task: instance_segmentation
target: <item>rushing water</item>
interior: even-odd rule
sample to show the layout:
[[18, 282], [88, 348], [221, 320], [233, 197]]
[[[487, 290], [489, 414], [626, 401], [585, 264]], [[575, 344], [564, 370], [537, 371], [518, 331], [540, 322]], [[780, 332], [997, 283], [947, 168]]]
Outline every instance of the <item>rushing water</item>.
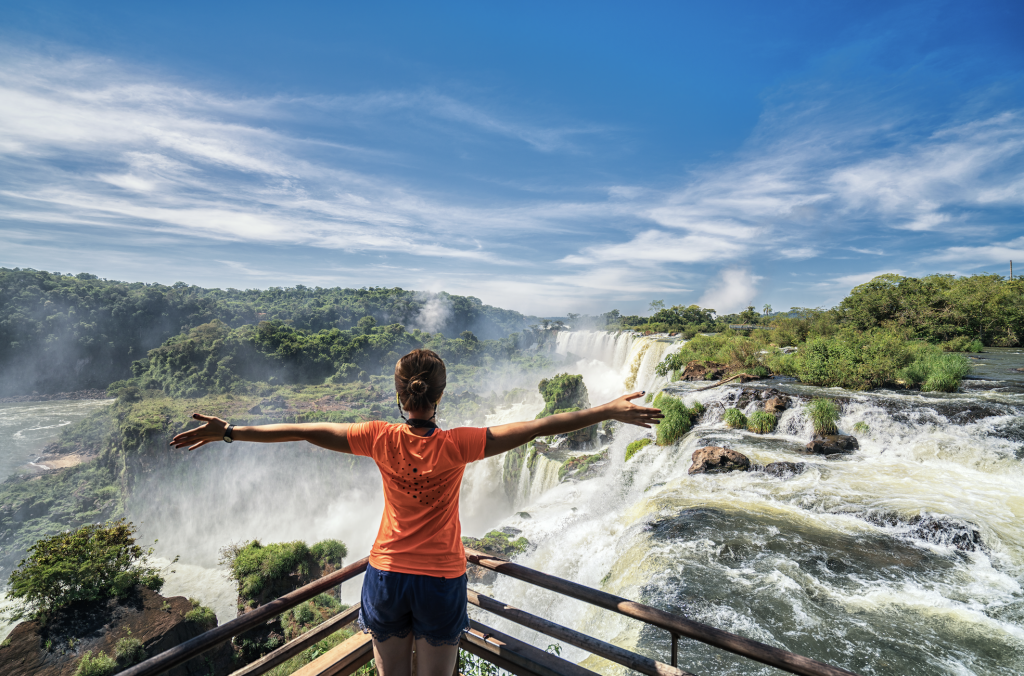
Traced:
[[[502, 489], [502, 457], [485, 460], [468, 467], [460, 501], [465, 534], [480, 535], [493, 527], [518, 528], [533, 545], [519, 560], [527, 565], [866, 674], [1016, 674], [1024, 672], [1024, 386], [1024, 355], [1018, 350], [988, 350], [975, 358], [977, 379], [966, 381], [962, 393], [944, 395], [882, 391], [858, 393], [809, 387], [784, 379], [758, 383], [804, 398], [821, 394], [842, 398], [841, 430], [849, 432], [857, 421], [870, 425], [857, 453], [835, 460], [801, 453], [812, 429], [797, 405], [783, 414], [776, 434], [762, 436], [724, 428], [721, 410], [734, 404], [740, 388], [729, 386], [693, 392], [706, 384], [670, 383], [654, 374], [654, 365], [681, 344], [668, 339], [596, 332], [560, 333], [555, 348], [568, 362], [558, 370], [582, 373], [594, 405], [629, 391], [666, 389], [687, 401], [702, 400], [709, 412], [688, 436], [672, 447], [649, 446], [625, 464], [625, 444], [653, 432], [639, 428], [619, 428], [610, 442], [603, 475], [587, 481], [557, 483], [557, 463], [539, 457], [538, 468], [510, 501]], [[272, 448], [240, 443], [195, 453], [172, 475], [158, 474], [139, 487], [130, 509], [167, 556], [183, 555], [164, 592], [196, 596], [216, 609], [222, 620], [233, 616], [233, 589], [215, 563], [218, 546], [257, 536], [267, 541], [337, 537], [349, 543], [351, 560], [363, 555], [376, 532], [382, 501], [374, 469], [342, 456], [295, 445]], [[632, 621], [504, 577], [485, 593], [549, 619], [664, 660], [668, 656], [669, 636]], [[805, 472], [782, 479], [760, 472], [689, 476], [691, 452], [706, 444], [727, 445], [761, 465], [780, 460], [808, 463]], [[680, 666], [702, 674], [770, 674], [770, 668], [685, 640], [681, 643]], [[489, 415], [486, 425], [533, 418], [543, 405], [538, 396]], [[622, 670], [565, 645], [563, 655], [609, 675]], [[554, 642], [482, 614], [481, 620], [542, 646]], [[976, 531], [982, 543], [971, 552], [955, 548], [953, 539]], [[935, 531], [914, 527], [920, 516], [942, 525]], [[342, 589], [347, 602], [358, 598], [356, 581]]]
[[0, 404], [0, 482], [18, 471], [31, 471], [44, 469], [35, 462], [46, 445], [56, 440], [62, 428], [82, 419], [99, 408], [109, 405], [109, 400], [59, 400], [55, 401], [29, 402]]

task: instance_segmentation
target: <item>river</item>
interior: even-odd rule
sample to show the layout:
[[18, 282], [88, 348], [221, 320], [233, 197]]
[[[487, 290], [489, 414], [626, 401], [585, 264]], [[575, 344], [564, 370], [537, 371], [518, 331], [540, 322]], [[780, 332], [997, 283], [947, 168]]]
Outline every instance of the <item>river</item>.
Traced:
[[[800, 397], [823, 395], [842, 398], [841, 430], [849, 432], [857, 421], [869, 424], [856, 453], [839, 459], [803, 455], [812, 428], [798, 406], [782, 414], [777, 432], [763, 436], [725, 428], [720, 411], [734, 401], [741, 388], [728, 386], [697, 393], [692, 383], [668, 383], [654, 374], [654, 364], [680, 345], [672, 340], [595, 332], [560, 334], [555, 349], [570, 362], [561, 369], [583, 374], [593, 404], [632, 390], [666, 388], [689, 403], [699, 398], [709, 413], [680, 443], [666, 448], [650, 445], [626, 464], [625, 444], [651, 432], [639, 428], [619, 429], [607, 445], [610, 457], [595, 480], [557, 483], [557, 465], [541, 457], [532, 480], [509, 499], [501, 489], [502, 457], [475, 463], [467, 471], [461, 504], [465, 534], [480, 535], [492, 527], [517, 528], [533, 544], [520, 563], [866, 674], [1018, 674], [1024, 672], [1024, 377], [1024, 352], [993, 348], [977, 356], [975, 375], [958, 394], [825, 390], [782, 379], [754, 383]], [[150, 537], [159, 537], [162, 556], [183, 556], [164, 593], [191, 595], [214, 607], [222, 621], [233, 616], [234, 590], [215, 563], [218, 546], [258, 536], [266, 541], [336, 537], [349, 544], [351, 561], [365, 553], [376, 531], [382, 499], [373, 468], [321, 450], [238, 444], [211, 447], [195, 454], [186, 470], [142, 486], [128, 507]], [[670, 637], [635, 622], [502, 577], [486, 593], [538, 615], [665, 661]], [[762, 464], [780, 460], [807, 463], [806, 472], [783, 479], [759, 472], [688, 476], [691, 452], [705, 444], [726, 445]], [[680, 647], [680, 667], [703, 674], [767, 674], [779, 672], [684, 639]], [[543, 406], [538, 397], [495, 412], [486, 424], [532, 418]], [[566, 645], [562, 654], [610, 675], [618, 670]], [[481, 620], [543, 646], [553, 642], [490, 617]], [[5, 446], [0, 461], [24, 464], [32, 448]], [[53, 412], [47, 420], [64, 420], [80, 402], [46, 402]], [[45, 426], [24, 417], [20, 404], [13, 407], [25, 431]], [[358, 582], [343, 587], [344, 600], [358, 598]], [[970, 552], [954, 545], [977, 540]]]

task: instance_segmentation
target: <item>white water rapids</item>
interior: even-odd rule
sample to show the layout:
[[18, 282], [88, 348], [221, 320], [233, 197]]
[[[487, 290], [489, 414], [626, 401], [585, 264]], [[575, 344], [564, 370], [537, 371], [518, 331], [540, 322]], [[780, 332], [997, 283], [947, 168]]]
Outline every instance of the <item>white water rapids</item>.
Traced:
[[[502, 487], [502, 458], [487, 459], [467, 468], [461, 503], [464, 534], [478, 536], [499, 527], [519, 529], [532, 545], [518, 562], [865, 674], [1018, 674], [1024, 672], [1024, 385], [1011, 369], [1024, 365], [1024, 355], [1007, 349], [986, 351], [977, 371], [993, 381], [968, 381], [960, 394], [824, 391], [786, 381], [760, 383], [803, 398], [823, 393], [842, 398], [841, 431], [862, 420], [871, 427], [855, 454], [834, 460], [799, 453], [812, 431], [799, 406], [783, 413], [777, 433], [764, 436], [724, 428], [721, 407], [732, 404], [740, 388], [727, 386], [694, 394], [689, 383], [670, 384], [655, 375], [653, 367], [680, 343], [597, 331], [559, 334], [555, 350], [567, 360], [556, 370], [583, 374], [592, 405], [630, 391], [668, 389], [689, 403], [698, 398], [709, 408], [702, 422], [678, 444], [664, 448], [652, 445], [624, 463], [625, 445], [653, 431], [619, 427], [607, 445], [610, 458], [596, 479], [558, 483], [556, 462], [539, 457], [537, 468], [509, 500]], [[217, 547], [258, 536], [264, 541], [340, 539], [348, 543], [351, 561], [365, 554], [376, 532], [382, 502], [376, 470], [362, 461], [298, 445], [270, 447], [238, 443], [193, 454], [186, 466], [138, 485], [129, 510], [166, 556], [182, 554], [177, 574], [169, 576], [165, 593], [195, 596], [214, 607], [222, 621], [234, 616], [234, 592], [216, 565]], [[669, 640], [667, 633], [500, 576], [488, 595], [569, 627], [667, 661]], [[761, 465], [780, 460], [808, 463], [806, 472], [783, 479], [760, 472], [689, 476], [691, 452], [705, 444], [728, 445]], [[683, 639], [679, 666], [699, 674], [769, 674], [777, 671]], [[969, 552], [913, 529], [913, 516], [940, 518], [957, 533], [977, 530], [982, 545]], [[543, 405], [538, 396], [489, 415], [487, 425], [533, 418]], [[480, 620], [544, 647], [553, 641], [481, 613]], [[562, 654], [604, 673], [621, 671], [566, 645]], [[345, 584], [342, 597], [350, 603], [358, 598], [359, 582]]]

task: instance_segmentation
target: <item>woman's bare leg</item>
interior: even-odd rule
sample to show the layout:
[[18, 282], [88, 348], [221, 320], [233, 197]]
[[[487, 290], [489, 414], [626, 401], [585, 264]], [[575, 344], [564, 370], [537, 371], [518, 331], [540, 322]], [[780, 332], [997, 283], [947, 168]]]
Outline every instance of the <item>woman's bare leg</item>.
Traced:
[[[411, 676], [412, 667], [413, 634], [411, 630], [406, 637], [392, 637], [382, 642], [373, 639], [373, 648], [377, 671], [380, 676]], [[452, 676], [450, 668], [447, 676]]]
[[431, 646], [425, 638], [420, 638], [415, 640], [417, 670], [416, 676], [452, 676], [455, 668], [458, 655], [458, 645]]

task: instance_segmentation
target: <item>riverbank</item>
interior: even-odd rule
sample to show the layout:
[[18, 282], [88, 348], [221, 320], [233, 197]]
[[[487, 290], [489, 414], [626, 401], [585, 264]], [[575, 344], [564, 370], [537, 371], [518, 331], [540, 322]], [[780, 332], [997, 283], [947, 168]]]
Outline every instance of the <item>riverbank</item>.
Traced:
[[70, 392], [63, 392], [47, 394], [31, 393], [33, 394], [0, 398], [0, 404], [37, 402], [67, 400], [83, 400], [106, 399], [110, 398], [105, 389], [86, 389]]

